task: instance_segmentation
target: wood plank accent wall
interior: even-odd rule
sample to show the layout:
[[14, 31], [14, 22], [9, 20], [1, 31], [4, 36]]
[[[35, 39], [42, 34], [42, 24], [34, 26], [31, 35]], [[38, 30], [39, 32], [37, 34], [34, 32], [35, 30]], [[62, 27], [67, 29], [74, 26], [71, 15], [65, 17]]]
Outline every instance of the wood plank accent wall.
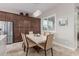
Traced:
[[41, 28], [40, 30], [41, 26], [40, 28], [40, 19], [38, 18], [31, 17], [18, 15], [16, 14], [6, 12], [0, 11], [0, 21], [9, 21], [13, 22], [13, 42], [16, 43], [14, 42], [18, 42], [22, 41], [21, 36], [21, 32], [28, 34], [30, 32], [28, 31], [33, 31], [35, 33], [40, 33]]

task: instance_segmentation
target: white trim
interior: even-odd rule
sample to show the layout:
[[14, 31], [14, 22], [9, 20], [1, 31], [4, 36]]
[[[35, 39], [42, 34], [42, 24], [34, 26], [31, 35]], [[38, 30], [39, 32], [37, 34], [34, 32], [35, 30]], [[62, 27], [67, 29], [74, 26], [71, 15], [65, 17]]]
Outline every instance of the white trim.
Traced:
[[76, 48], [78, 48], [78, 44], [77, 33], [78, 32], [77, 25], [77, 21], [78, 17], [77, 19], [78, 15], [78, 13], [77, 15], [78, 11], [76, 7], [75, 9], [75, 13], [74, 18], [75, 16], [74, 21], [74, 30], [75, 34], [74, 35], [74, 39], [76, 39]]
[[75, 51], [76, 49], [77, 48], [72, 48], [67, 46], [54, 41], [53, 44], [66, 48], [70, 50]]
[[74, 18], [75, 16], [74, 21], [74, 38], [76, 41], [76, 48], [78, 48], [78, 43], [77, 32], [78, 32], [77, 25], [77, 15], [78, 17], [77, 12], [75, 12], [75, 14]]

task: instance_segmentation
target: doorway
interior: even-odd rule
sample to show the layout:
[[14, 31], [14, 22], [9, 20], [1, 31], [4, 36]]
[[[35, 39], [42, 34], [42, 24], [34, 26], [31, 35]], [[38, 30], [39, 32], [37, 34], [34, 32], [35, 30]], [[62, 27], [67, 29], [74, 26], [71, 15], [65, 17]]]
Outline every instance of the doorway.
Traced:
[[6, 40], [7, 38], [6, 43], [9, 44], [13, 43], [13, 22], [4, 21], [0, 21], [0, 35], [7, 35], [7, 36]]

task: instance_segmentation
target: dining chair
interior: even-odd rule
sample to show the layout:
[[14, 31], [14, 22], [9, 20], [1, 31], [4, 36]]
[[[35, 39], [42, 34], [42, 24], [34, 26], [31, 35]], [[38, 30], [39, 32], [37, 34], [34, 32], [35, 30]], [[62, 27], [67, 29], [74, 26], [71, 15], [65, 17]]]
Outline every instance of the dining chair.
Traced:
[[23, 47], [25, 52], [26, 52], [26, 57], [28, 55], [28, 51], [30, 47], [31, 48], [37, 45], [27, 37], [26, 36], [24, 33], [21, 33], [22, 39], [23, 40], [23, 44], [21, 44], [25, 47]]
[[49, 32], [44, 32], [44, 36], [46, 36], [50, 34]]
[[53, 43], [52, 45], [53, 39], [53, 34], [48, 34], [50, 35], [47, 35], [46, 41], [47, 42], [38, 44], [39, 47], [45, 51], [45, 55], [46, 57], [47, 53], [46, 54], [47, 50], [51, 49], [51, 53], [53, 57], [53, 48], [52, 47]]

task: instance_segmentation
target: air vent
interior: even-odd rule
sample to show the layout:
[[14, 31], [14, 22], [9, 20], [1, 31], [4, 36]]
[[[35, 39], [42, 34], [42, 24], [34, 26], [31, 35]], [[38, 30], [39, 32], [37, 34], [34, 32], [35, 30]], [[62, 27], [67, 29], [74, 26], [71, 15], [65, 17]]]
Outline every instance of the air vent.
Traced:
[[37, 17], [41, 15], [43, 13], [39, 10], [37, 10], [33, 13], [33, 17]]

